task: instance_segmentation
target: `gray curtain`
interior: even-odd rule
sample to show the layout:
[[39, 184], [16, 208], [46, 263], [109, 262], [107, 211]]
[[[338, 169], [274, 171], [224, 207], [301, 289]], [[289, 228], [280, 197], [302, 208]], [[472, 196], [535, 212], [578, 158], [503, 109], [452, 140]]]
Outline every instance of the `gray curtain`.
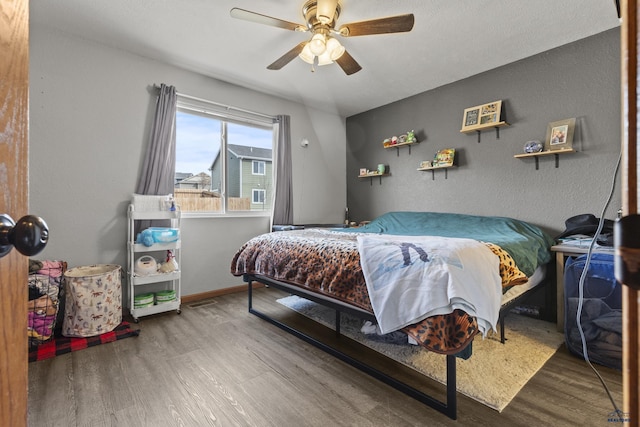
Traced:
[[161, 84], [157, 101], [155, 116], [152, 125], [145, 158], [136, 189], [136, 194], [153, 195], [165, 195], [174, 193], [175, 167], [176, 125], [175, 125], [177, 97], [175, 87]]
[[273, 207], [272, 224], [287, 225], [293, 224], [293, 203], [292, 180], [291, 138], [290, 131], [290, 116], [286, 115], [279, 115], [274, 119], [278, 126], [276, 147], [275, 178], [275, 190]]

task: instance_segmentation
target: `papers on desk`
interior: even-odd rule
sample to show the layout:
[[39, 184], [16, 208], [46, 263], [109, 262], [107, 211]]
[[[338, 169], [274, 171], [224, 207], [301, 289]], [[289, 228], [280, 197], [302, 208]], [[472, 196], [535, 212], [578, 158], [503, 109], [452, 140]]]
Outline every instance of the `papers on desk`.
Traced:
[[[582, 235], [574, 235], [564, 238], [558, 240], [559, 245], [574, 247], [579, 248], [588, 249], [592, 242], [594, 236]], [[613, 251], [613, 247], [600, 245], [596, 241], [593, 247], [600, 250], [605, 251], [609, 250]]]

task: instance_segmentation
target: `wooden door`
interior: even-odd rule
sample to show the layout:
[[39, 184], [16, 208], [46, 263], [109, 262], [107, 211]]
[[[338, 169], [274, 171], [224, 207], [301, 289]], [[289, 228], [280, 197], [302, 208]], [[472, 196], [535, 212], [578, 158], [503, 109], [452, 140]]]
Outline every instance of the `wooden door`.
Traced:
[[[7, 214], [16, 220], [27, 214], [28, 206], [28, 75], [29, 71], [28, 44], [28, 0], [0, 0], [0, 214]], [[13, 250], [0, 260], [0, 426], [22, 427], [27, 425], [27, 377], [28, 373], [27, 358], [27, 303], [28, 258]]]
[[[622, 105], [623, 109], [622, 126], [623, 139], [622, 144], [623, 160], [622, 169], [623, 199], [623, 215], [639, 214], [637, 181], [638, 147], [639, 140], [638, 133], [638, 115], [640, 105], [637, 94], [639, 86], [638, 81], [638, 8], [635, 0], [627, 0], [622, 2], [621, 50], [622, 88]], [[640, 319], [638, 311], [638, 291], [632, 289], [627, 286], [623, 286], [623, 391], [624, 397], [623, 410], [630, 421], [630, 425], [640, 426], [639, 377], [640, 373], [638, 355], [640, 339], [638, 332]]]

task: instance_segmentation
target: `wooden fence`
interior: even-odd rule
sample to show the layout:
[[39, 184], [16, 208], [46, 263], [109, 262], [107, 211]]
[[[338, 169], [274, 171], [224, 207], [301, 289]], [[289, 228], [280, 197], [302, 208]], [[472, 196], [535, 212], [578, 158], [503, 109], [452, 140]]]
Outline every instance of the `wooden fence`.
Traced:
[[[222, 209], [222, 199], [219, 193], [214, 193], [197, 189], [182, 189], [176, 188], [174, 191], [174, 197], [176, 202], [180, 207], [183, 212], [196, 211], [207, 211], [220, 212]], [[227, 210], [232, 211], [244, 211], [251, 210], [250, 198], [229, 198], [228, 203]]]

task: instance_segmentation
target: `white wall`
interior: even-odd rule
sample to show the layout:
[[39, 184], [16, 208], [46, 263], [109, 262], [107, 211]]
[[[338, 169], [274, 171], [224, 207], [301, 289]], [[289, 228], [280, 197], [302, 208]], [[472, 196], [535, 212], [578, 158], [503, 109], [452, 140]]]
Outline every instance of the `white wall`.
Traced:
[[[178, 92], [270, 115], [290, 114], [293, 145], [294, 217], [296, 223], [333, 223], [342, 221], [346, 204], [345, 159], [345, 120], [336, 115], [318, 111], [303, 105], [242, 88], [158, 62], [37, 26], [32, 24], [30, 31], [30, 212], [46, 219], [50, 229], [50, 240], [46, 249], [35, 258], [67, 260], [70, 267], [92, 264], [113, 263], [126, 266], [126, 209], [136, 185], [154, 109], [155, 93], [150, 87], [162, 83], [175, 86]], [[248, 238], [268, 230], [268, 218], [194, 218], [183, 220], [183, 295], [189, 295], [239, 285], [241, 280], [230, 275], [229, 268], [234, 253]], [[305, 137], [311, 142], [308, 148], [302, 148], [299, 143]]]

